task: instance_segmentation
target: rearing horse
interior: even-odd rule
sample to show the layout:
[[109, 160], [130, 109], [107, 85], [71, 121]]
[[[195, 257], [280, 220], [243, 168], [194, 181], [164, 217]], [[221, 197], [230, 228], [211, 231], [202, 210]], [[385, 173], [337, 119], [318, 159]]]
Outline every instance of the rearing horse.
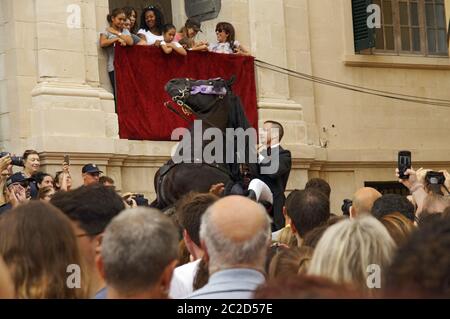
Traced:
[[[206, 130], [213, 127], [219, 129], [222, 133], [222, 146], [227, 144], [225, 130], [229, 128], [247, 130], [250, 126], [238, 97], [234, 95], [231, 89], [234, 79], [226, 80], [220, 78], [205, 80], [195, 80], [183, 78], [170, 80], [166, 85], [165, 89], [175, 103], [176, 107], [166, 104], [173, 112], [187, 120], [186, 114], [192, 114], [203, 123], [201, 132], [195, 131], [192, 125], [189, 130], [191, 147], [190, 155], [192, 162], [175, 163], [171, 160], [157, 171], [154, 182], [157, 198], [152, 206], [163, 210], [171, 206], [189, 191], [208, 192], [212, 184], [225, 183], [241, 180], [240, 165], [236, 157], [244, 156], [249, 159], [252, 146], [247, 144], [244, 150], [232, 149], [233, 163], [226, 163], [225, 159], [230, 158], [230, 154], [226, 155], [227, 149], [223, 149], [224, 160], [220, 162], [207, 163], [203, 157], [203, 150], [211, 141], [203, 141], [203, 135]], [[200, 148], [201, 159], [193, 158], [198, 148]], [[182, 141], [178, 146], [178, 150], [187, 144]], [[202, 140], [201, 145], [195, 145], [196, 140]], [[202, 134], [201, 138], [195, 134]]]

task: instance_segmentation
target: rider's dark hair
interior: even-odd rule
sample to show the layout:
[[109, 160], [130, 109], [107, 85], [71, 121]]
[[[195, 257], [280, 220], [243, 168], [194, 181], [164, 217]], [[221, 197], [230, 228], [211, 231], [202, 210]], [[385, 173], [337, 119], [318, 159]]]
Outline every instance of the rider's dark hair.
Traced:
[[279, 122], [271, 120], [267, 120], [269, 121], [265, 121], [264, 124], [268, 124], [269, 123], [277, 129], [279, 130], [279, 141], [281, 141], [284, 135], [284, 130], [283, 126]]

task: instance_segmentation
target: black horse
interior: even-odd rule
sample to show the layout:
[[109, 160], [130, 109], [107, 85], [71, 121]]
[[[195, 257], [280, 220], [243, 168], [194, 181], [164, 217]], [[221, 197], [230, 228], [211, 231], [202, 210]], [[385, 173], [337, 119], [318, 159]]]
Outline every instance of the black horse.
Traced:
[[[192, 124], [189, 130], [189, 139], [185, 135], [178, 146], [177, 153], [187, 156], [191, 161], [175, 162], [171, 160], [158, 170], [155, 176], [154, 183], [157, 197], [151, 206], [164, 210], [178, 201], [182, 196], [191, 191], [202, 192], [208, 192], [211, 186], [220, 183], [228, 184], [241, 181], [243, 177], [240, 169], [243, 158], [247, 160], [253, 156], [250, 145], [256, 141], [256, 136], [252, 139], [247, 139], [245, 149], [232, 149], [232, 155], [226, 147], [227, 141], [226, 128], [247, 130], [250, 126], [238, 97], [234, 95], [231, 89], [234, 79], [226, 80], [221, 78], [206, 80], [196, 80], [181, 78], [168, 81], [165, 89], [175, 103], [175, 108], [169, 102], [165, 105], [179, 116], [188, 120], [187, 115], [194, 115], [201, 123], [201, 131], [195, 130]], [[215, 139], [204, 141], [198, 138], [198, 134], [203, 135], [208, 128], [216, 128], [222, 132], [221, 136], [223, 148], [221, 153], [225, 156], [223, 161], [210, 161], [203, 159], [203, 150]], [[234, 159], [230, 163], [225, 159], [230, 157]], [[200, 146], [194, 141], [201, 140]], [[196, 157], [196, 154], [201, 154], [201, 158]]]

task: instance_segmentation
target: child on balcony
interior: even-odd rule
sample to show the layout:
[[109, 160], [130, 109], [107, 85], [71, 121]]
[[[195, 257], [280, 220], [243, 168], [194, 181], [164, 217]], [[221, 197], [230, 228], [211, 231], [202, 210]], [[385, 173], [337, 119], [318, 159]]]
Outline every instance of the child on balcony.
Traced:
[[163, 36], [164, 40], [160, 43], [162, 49], [164, 53], [169, 54], [173, 52], [174, 51], [179, 54], [185, 56], [187, 55], [187, 53], [183, 46], [177, 42], [174, 41], [176, 30], [175, 26], [171, 24], [166, 24], [163, 28]]
[[198, 32], [202, 32], [201, 27], [201, 23], [194, 19], [188, 19], [186, 22], [184, 27], [177, 33], [175, 37], [175, 41], [179, 42], [186, 50], [197, 51], [208, 51], [208, 43], [201, 41], [197, 43], [195, 42], [195, 38]]
[[129, 31], [123, 28], [124, 23], [126, 19], [125, 10], [117, 8], [113, 10], [111, 14], [108, 14], [107, 19], [109, 23], [110, 27], [100, 34], [100, 47], [106, 49], [108, 57], [107, 68], [113, 90], [113, 94], [115, 95], [115, 87], [114, 64], [114, 47], [117, 43], [122, 46], [133, 46], [133, 40]]
[[217, 53], [232, 54], [246, 55], [250, 55], [248, 51], [237, 41], [235, 39], [235, 30], [232, 24], [225, 22], [219, 22], [216, 27], [217, 43], [211, 44], [209, 47], [209, 51]]

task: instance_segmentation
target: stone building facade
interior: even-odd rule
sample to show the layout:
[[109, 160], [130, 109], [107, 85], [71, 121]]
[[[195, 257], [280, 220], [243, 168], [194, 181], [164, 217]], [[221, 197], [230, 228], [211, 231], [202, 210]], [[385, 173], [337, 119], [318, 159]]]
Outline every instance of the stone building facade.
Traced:
[[[44, 170], [53, 173], [59, 169], [64, 154], [70, 154], [73, 178], [78, 185], [81, 181], [81, 166], [88, 162], [97, 162], [107, 174], [115, 179], [120, 190], [143, 193], [153, 198], [153, 174], [168, 158], [173, 144], [168, 142], [136, 141], [120, 140], [118, 134], [118, 123], [106, 68], [106, 56], [98, 44], [99, 32], [106, 27], [106, 16], [111, 6], [130, 5], [140, 8], [149, 4], [159, 4], [175, 25], [182, 26], [186, 18], [183, 0], [140, 1], [100, 0], [0, 0], [0, 149], [18, 153], [30, 148], [40, 151]], [[290, 77], [257, 68], [258, 103], [260, 120], [273, 119], [285, 124], [286, 134], [283, 144], [294, 153], [293, 166], [288, 189], [302, 188], [310, 177], [323, 177], [332, 187], [332, 211], [339, 212], [342, 199], [350, 197], [355, 189], [371, 181], [393, 181], [398, 149], [412, 150], [414, 167], [424, 166], [437, 169], [450, 167], [450, 148], [447, 135], [450, 127], [450, 108], [397, 101], [358, 93]], [[356, 54], [354, 49], [351, 0], [223, 0], [221, 11], [217, 19], [204, 22], [201, 38], [213, 41], [215, 24], [219, 21], [229, 21], [236, 27], [238, 40], [260, 60], [316, 76], [369, 88], [450, 100], [450, 60], [448, 55], [433, 56], [394, 54]], [[446, 0], [446, 22], [450, 14], [450, 1]]]

